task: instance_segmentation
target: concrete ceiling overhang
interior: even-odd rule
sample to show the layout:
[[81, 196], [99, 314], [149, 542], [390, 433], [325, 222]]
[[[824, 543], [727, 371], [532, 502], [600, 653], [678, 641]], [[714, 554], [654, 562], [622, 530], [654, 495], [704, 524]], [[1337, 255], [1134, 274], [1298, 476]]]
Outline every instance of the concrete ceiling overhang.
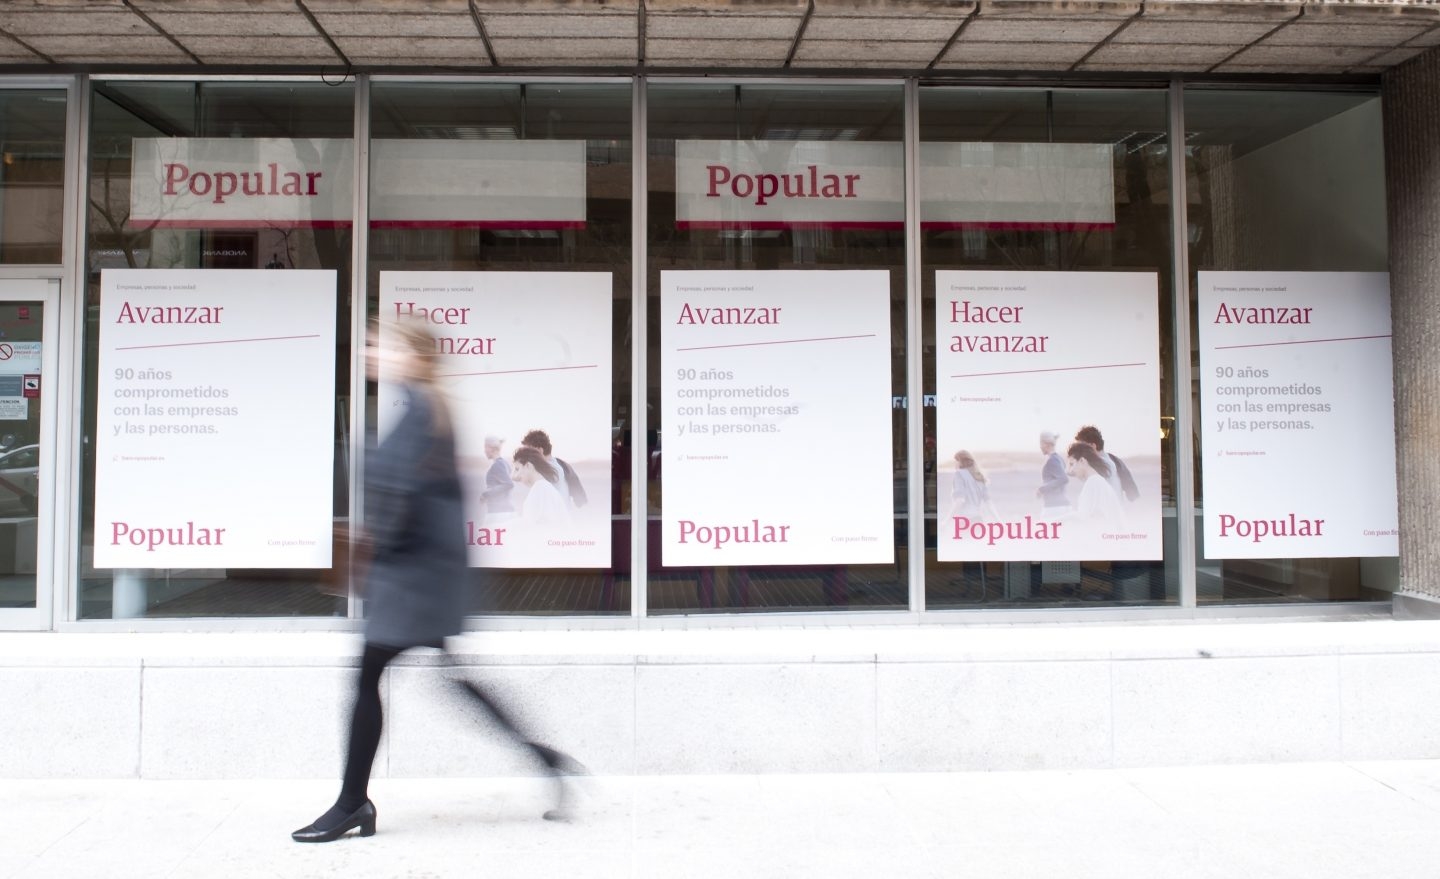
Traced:
[[1381, 72], [1440, 44], [1440, 6], [1412, 0], [1306, 3], [1257, 0], [661, 0], [0, 0], [0, 71], [178, 69], [204, 71], [328, 69], [375, 72], [426, 69], [470, 72], [573, 69], [802, 71], [875, 70], [942, 73], [1003, 71], [1124, 73], [1369, 75]]

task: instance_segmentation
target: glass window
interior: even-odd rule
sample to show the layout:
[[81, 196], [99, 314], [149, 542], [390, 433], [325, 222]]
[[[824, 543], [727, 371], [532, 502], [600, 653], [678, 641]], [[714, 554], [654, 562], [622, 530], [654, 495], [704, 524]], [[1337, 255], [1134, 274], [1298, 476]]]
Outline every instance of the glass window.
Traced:
[[[920, 90], [923, 338], [926, 608], [1164, 604], [1178, 601], [1174, 500], [1172, 283], [1166, 96], [1161, 90], [987, 89], [935, 87]], [[960, 501], [959, 478], [984, 484], [988, 503], [969, 518], [991, 522], [1052, 518], [1067, 528], [1088, 527], [1094, 499], [1086, 495], [1098, 470], [1064, 474], [1070, 451], [1084, 427], [1097, 427], [1103, 440], [1108, 425], [1090, 415], [1057, 417], [1061, 400], [1048, 407], [1012, 400], [995, 414], [1015, 436], [1002, 441], [988, 428], [983, 439], [937, 447], [936, 364], [937, 272], [1124, 272], [1156, 280], [1160, 387], [1144, 391], [1159, 395], [1159, 424], [1135, 426], [1126, 439], [1103, 446], [1104, 452], [1127, 462], [1141, 491], [1114, 486], [1116, 516], [1140, 509], [1138, 498], [1159, 494], [1164, 561], [1087, 559], [937, 561], [937, 509], [947, 524]], [[1041, 491], [1053, 468], [1064, 476], [1053, 499]], [[1067, 288], [1061, 279], [1046, 286], [1045, 297]], [[1088, 289], [1071, 281], [1078, 296]], [[949, 294], [938, 294], [949, 309]]]
[[61, 261], [66, 108], [66, 91], [56, 89], [0, 91], [0, 264], [55, 264]]
[[1190, 90], [1185, 94], [1186, 158], [1190, 254], [1194, 396], [1196, 409], [1197, 583], [1199, 603], [1252, 603], [1388, 599], [1398, 584], [1398, 558], [1333, 558], [1213, 559], [1206, 557], [1203, 522], [1206, 451], [1201, 441], [1200, 321], [1212, 318], [1198, 311], [1199, 271], [1383, 272], [1387, 270], [1387, 225], [1380, 98], [1370, 93]]
[[[871, 204], [863, 191], [851, 204], [827, 204], [827, 191], [840, 203], [851, 198], [838, 174], [829, 191], [818, 167], [829, 162], [854, 163], [890, 182], [903, 182], [903, 94], [900, 86], [712, 85], [652, 84], [649, 90], [647, 327], [648, 571], [648, 606], [653, 614], [755, 611], [904, 609], [908, 605], [905, 383], [907, 332], [903, 183], [892, 205], [883, 196]], [[832, 272], [843, 269], [884, 272], [878, 283], [888, 287], [889, 331], [888, 380], [863, 403], [889, 412], [891, 434], [889, 495], [865, 500], [866, 512], [892, 514], [894, 557], [883, 564], [663, 565], [661, 518], [666, 476], [665, 437], [676, 437], [682, 428], [662, 404], [662, 272], [699, 270]], [[810, 199], [803, 211], [768, 220], [733, 202], [718, 222], [704, 211], [711, 194], [702, 190], [677, 192], [677, 167], [709, 150], [727, 151], [753, 164], [747, 177], [738, 167], [730, 181], [711, 180], [739, 200], [760, 198], [771, 182], [779, 194]], [[746, 492], [745, 479], [770, 492], [780, 485], [802, 493], [819, 486], [846, 486], [874, 456], [856, 454], [848, 465], [823, 470], [801, 456], [770, 461], [741, 477], [732, 490]], [[846, 349], [816, 347], [811, 362], [817, 371], [836, 363]], [[865, 425], [853, 426], [825, 441], [832, 448], [845, 449]], [[757, 170], [778, 153], [786, 174], [765, 181]], [[686, 193], [693, 196], [682, 212], [679, 199]], [[839, 495], [855, 504], [858, 492]]]
[[0, 397], [0, 547], [0, 613], [7, 609], [37, 608], [45, 595], [39, 555], [39, 525], [49, 513], [48, 485], [42, 485], [40, 472], [42, 441], [48, 450], [50, 440], [41, 414], [49, 404], [44, 398], [44, 389], [53, 385], [44, 374], [44, 350], [56, 342], [45, 334], [45, 301], [28, 299], [53, 282], [58, 291], [58, 282], [0, 281]]
[[[100, 273], [105, 268], [196, 269], [328, 269], [337, 271], [333, 508], [337, 524], [344, 525], [348, 512], [349, 417], [351, 394], [350, 301], [351, 225], [349, 209], [280, 220], [257, 207], [249, 214], [212, 210], [185, 217], [131, 213], [144, 199], [132, 200], [132, 162], [140, 150], [164, 148], [213, 157], [277, 150], [347, 186], [354, 175], [348, 157], [353, 141], [353, 88], [350, 84], [226, 82], [95, 82], [93, 89], [90, 153], [84, 382], [78, 614], [79, 618], [249, 616], [334, 616], [346, 613], [346, 603], [324, 570], [98, 569], [93, 566], [95, 498], [96, 446]], [[227, 466], [265, 468], [265, 455], [227, 462]], [[253, 185], [271, 188], [263, 179]], [[287, 501], [276, 496], [277, 509]]]
[[[471, 612], [490, 614], [628, 614], [630, 607], [630, 469], [632, 88], [628, 83], [564, 84], [435, 84], [379, 82], [372, 86], [368, 314], [380, 314], [381, 271], [610, 273], [610, 372], [608, 384], [609, 449], [589, 462], [589, 473], [608, 475], [609, 493], [590, 489], [582, 499], [576, 496], [568, 473], [573, 517], [598, 508], [608, 512], [611, 549], [608, 565], [585, 568], [476, 568]], [[556, 429], [539, 423], [521, 425], [484, 449], [489, 464], [480, 458], [483, 437], [470, 437], [471, 471], [482, 472], [510, 457], [531, 429]], [[556, 460], [566, 460], [568, 444], [557, 434], [551, 449]], [[483, 288], [473, 302], [482, 316], [488, 304]], [[506, 168], [502, 177], [486, 178], [486, 168]], [[507, 501], [504, 516], [524, 514]], [[484, 398], [456, 403], [484, 408]], [[572, 179], [575, 192], [554, 178]], [[545, 322], [545, 314], [535, 313], [531, 323]], [[579, 472], [587, 466], [572, 458]]]

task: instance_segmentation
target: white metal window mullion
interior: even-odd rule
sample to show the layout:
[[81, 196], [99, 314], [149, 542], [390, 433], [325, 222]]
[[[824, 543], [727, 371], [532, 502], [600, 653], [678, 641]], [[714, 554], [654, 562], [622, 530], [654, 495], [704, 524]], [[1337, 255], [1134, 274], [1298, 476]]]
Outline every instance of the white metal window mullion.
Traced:
[[81, 526], [80, 482], [84, 458], [83, 363], [86, 316], [87, 250], [85, 246], [88, 214], [88, 170], [91, 94], [88, 76], [78, 73], [68, 86], [65, 140], [64, 211], [69, 214], [62, 226], [62, 264], [66, 268], [61, 284], [57, 332], [59, 375], [44, 380], [56, 389], [53, 405], [57, 407], [55, 438], [53, 544], [51, 550], [52, 627], [79, 619], [79, 566]]

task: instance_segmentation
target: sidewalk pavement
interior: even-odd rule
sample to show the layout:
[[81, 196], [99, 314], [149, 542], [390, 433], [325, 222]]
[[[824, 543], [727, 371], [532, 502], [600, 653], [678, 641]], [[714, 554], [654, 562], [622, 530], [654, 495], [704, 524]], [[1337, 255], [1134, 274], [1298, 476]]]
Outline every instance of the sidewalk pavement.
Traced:
[[320, 781], [104, 781], [0, 780], [0, 879], [43, 877], [238, 877], [479, 877], [713, 879], [890, 879], [972, 877], [988, 879], [1383, 879], [1440, 877], [1440, 760], [1084, 771], [586, 778], [574, 821], [562, 825], [540, 820], [545, 788], [538, 779], [384, 779], [371, 785], [379, 816], [377, 836], [317, 845], [294, 844], [287, 835], [328, 807], [338, 785]]

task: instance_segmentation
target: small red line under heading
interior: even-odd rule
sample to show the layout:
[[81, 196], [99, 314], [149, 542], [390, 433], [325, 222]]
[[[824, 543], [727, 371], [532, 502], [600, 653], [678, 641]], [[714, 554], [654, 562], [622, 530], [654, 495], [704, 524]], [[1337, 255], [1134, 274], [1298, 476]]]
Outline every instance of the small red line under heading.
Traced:
[[439, 377], [461, 377], [526, 373], [597, 368], [598, 364], [583, 365], [507, 370], [439, 374]]
[[1146, 362], [1110, 364], [1100, 365], [1006, 371], [952, 375], [951, 378], [962, 378], [996, 376], [1064, 371], [1074, 371], [1143, 366], [1147, 365]]
[[1217, 346], [1212, 350], [1224, 350], [1306, 344], [1346, 341], [1391, 338], [1391, 334], [1376, 335], [1322, 339], [1287, 341], [1281, 342], [1259, 343], [1223, 346]]
[[872, 334], [785, 340], [705, 346], [677, 348], [676, 352], [762, 346], [843, 340], [872, 338], [877, 335]]
[[113, 350], [118, 351], [213, 345], [305, 339], [320, 338], [318, 334], [292, 336], [206, 341], [118, 347]]

